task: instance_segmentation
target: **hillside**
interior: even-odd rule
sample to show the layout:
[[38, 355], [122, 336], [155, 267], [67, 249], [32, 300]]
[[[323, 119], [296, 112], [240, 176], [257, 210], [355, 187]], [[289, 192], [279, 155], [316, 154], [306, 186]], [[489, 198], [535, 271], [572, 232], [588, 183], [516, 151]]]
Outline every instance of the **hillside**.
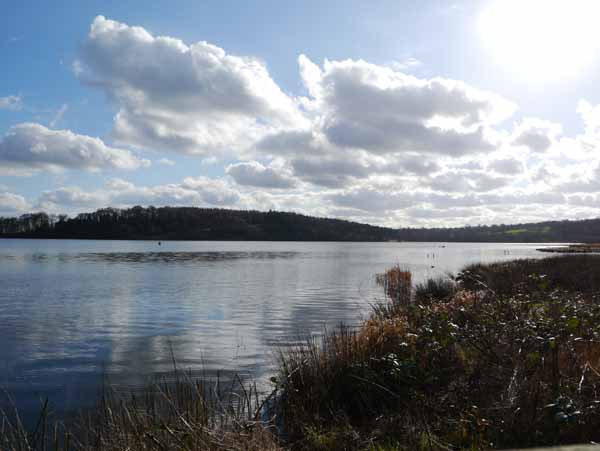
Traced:
[[450, 242], [600, 242], [600, 219], [572, 221], [554, 221], [526, 224], [464, 227], [456, 228], [414, 228], [392, 229], [336, 219], [311, 217], [294, 213], [271, 211], [267, 212], [185, 207], [134, 207], [127, 209], [104, 208], [92, 213], [83, 213], [71, 218], [40, 213], [23, 215], [17, 218], [0, 218], [0, 237], [41, 238], [185, 240], [233, 240], [316, 241], [417, 241]]
[[43, 213], [22, 216], [18, 218], [0, 218], [0, 236], [43, 238], [116, 239], [189, 240], [269, 240], [280, 241], [284, 240], [297, 241], [386, 241], [395, 239], [397, 231], [389, 229], [335, 219], [317, 218], [292, 213], [175, 207], [150, 208], [135, 207], [128, 209], [118, 209], [108, 208], [99, 210], [93, 213], [82, 213], [73, 218], [53, 217]]

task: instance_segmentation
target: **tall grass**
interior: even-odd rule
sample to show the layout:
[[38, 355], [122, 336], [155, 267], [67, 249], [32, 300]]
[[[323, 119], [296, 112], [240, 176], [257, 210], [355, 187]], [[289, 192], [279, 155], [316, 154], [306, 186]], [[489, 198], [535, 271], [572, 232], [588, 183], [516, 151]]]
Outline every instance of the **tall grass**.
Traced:
[[54, 419], [47, 402], [42, 407], [37, 426], [32, 430], [26, 430], [16, 411], [0, 411], [0, 451], [60, 450], [95, 451], [140, 450], [157, 451], [173, 450], [192, 451], [251, 450], [281, 450], [274, 433], [274, 425], [263, 414], [263, 401], [259, 396], [254, 385], [246, 385], [238, 377], [225, 386], [220, 381], [206, 382], [191, 379], [179, 371], [175, 381], [160, 383], [148, 387], [140, 393], [123, 396], [109, 390], [105, 392], [97, 407], [81, 414], [77, 419], [66, 424]]
[[376, 281], [383, 289], [385, 293], [393, 302], [405, 305], [409, 304], [411, 300], [412, 286], [412, 276], [411, 272], [402, 268], [398, 264], [389, 269], [384, 273], [376, 275]]

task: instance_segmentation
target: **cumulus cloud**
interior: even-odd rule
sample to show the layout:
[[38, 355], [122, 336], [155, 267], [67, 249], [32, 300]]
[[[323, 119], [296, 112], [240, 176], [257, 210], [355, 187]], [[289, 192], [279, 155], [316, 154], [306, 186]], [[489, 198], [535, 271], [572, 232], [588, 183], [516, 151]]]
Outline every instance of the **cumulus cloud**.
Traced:
[[167, 158], [162, 158], [158, 160], [158, 163], [162, 165], [169, 166], [174, 166], [175, 164], [175, 162]]
[[101, 139], [74, 133], [68, 130], [53, 130], [37, 123], [22, 123], [11, 127], [8, 131], [0, 140], [0, 162], [4, 169], [11, 168], [29, 170], [48, 169], [52, 170], [63, 169], [82, 169], [94, 171], [104, 169], [135, 169], [149, 164], [148, 160], [140, 159], [131, 152], [126, 150], [107, 146]]
[[253, 141], [274, 128], [296, 125], [301, 118], [293, 100], [283, 92], [271, 78], [264, 63], [255, 58], [230, 55], [220, 48], [206, 42], [199, 42], [188, 45], [172, 37], [153, 35], [141, 27], [135, 27], [98, 16], [94, 20], [75, 67], [76, 72], [80, 79], [91, 86], [101, 88], [120, 108], [115, 120], [114, 135], [118, 142], [144, 148], [163, 149], [195, 154], [208, 154], [221, 151]]
[[357, 148], [379, 153], [406, 151], [417, 151], [448, 155], [458, 155], [494, 150], [498, 145], [488, 127], [510, 117], [516, 108], [512, 103], [493, 93], [478, 90], [458, 81], [440, 78], [420, 79], [389, 68], [354, 60], [336, 61], [325, 61], [323, 70], [302, 55], [299, 62], [304, 83], [319, 108], [319, 128], [331, 143], [340, 147]]
[[515, 127], [514, 136], [512, 143], [518, 146], [524, 146], [535, 152], [543, 152], [547, 151], [562, 133], [562, 127], [558, 124], [543, 120], [534, 118], [527, 118]]
[[372, 159], [370, 165], [374, 173], [385, 173], [397, 175], [412, 174], [422, 176], [428, 176], [441, 170], [442, 166], [439, 162], [426, 155], [415, 153], [398, 153], [400, 154], [389, 155], [384, 158], [378, 159]]
[[[292, 169], [294, 175], [305, 182], [329, 188], [347, 188], [363, 180], [384, 175], [402, 177], [411, 176], [432, 177], [457, 157], [470, 155], [476, 157], [499, 150], [505, 137], [493, 127], [514, 113], [515, 105], [495, 94], [475, 89], [461, 82], [442, 78], [420, 79], [390, 68], [361, 61], [325, 61], [322, 68], [303, 55], [298, 58], [300, 74], [309, 95], [300, 102], [307, 116], [312, 120], [309, 128], [279, 131], [265, 136], [255, 144], [254, 149], [261, 154], [275, 158], [284, 158]], [[477, 176], [476, 185], [486, 189], [503, 184], [502, 174], [493, 177]], [[510, 168], [497, 166], [500, 172]]]
[[303, 180], [313, 184], [331, 188], [342, 187], [357, 179], [366, 178], [369, 174], [369, 167], [357, 158], [341, 158], [340, 155], [333, 154], [329, 154], [324, 156], [297, 158], [292, 159], [291, 163], [294, 175]]
[[57, 206], [70, 210], [74, 208], [82, 210], [99, 208], [103, 206], [108, 199], [107, 196], [100, 192], [87, 192], [75, 187], [62, 187], [57, 189], [44, 191], [39, 197], [37, 206], [44, 210], [55, 211]]
[[93, 209], [101, 206], [178, 205], [292, 210], [315, 215], [336, 216], [394, 226], [463, 225], [467, 223], [515, 222], [553, 217], [578, 217], [600, 213], [594, 202], [600, 198], [600, 107], [583, 100], [576, 106], [586, 131], [568, 138], [559, 124], [536, 118], [519, 118], [513, 125], [505, 123], [517, 110], [513, 103], [496, 94], [448, 78], [419, 78], [403, 72], [416, 63], [377, 65], [360, 60], [327, 61], [317, 65], [304, 55], [298, 57], [299, 74], [305, 88], [297, 96], [284, 92], [271, 77], [265, 63], [254, 57], [229, 54], [226, 50], [206, 42], [186, 43], [174, 37], [152, 35], [148, 30], [100, 17], [95, 18], [74, 67], [78, 78], [88, 86], [101, 90], [118, 109], [113, 122], [111, 147], [94, 138], [32, 124], [15, 125], [0, 142], [0, 172], [13, 171], [17, 168], [132, 169], [149, 163], [128, 149], [159, 151], [151, 157], [158, 165], [173, 166], [168, 151], [199, 155], [198, 167], [210, 173], [225, 172], [221, 178], [198, 176], [152, 187], [116, 178], [92, 192], [68, 186], [42, 193], [37, 203], [55, 211]]
[[541, 170], [549, 171], [546, 175], [546, 181], [548, 185], [565, 193], [587, 193], [600, 192], [600, 160], [582, 167], [572, 166], [566, 168], [543, 166]]
[[523, 166], [522, 162], [514, 158], [499, 158], [489, 162], [487, 167], [492, 170], [500, 174], [507, 175], [515, 175], [520, 174], [523, 170]]
[[14, 111], [21, 110], [23, 106], [22, 98], [20, 96], [12, 95], [10, 96], [0, 97], [0, 109], [5, 109]]
[[292, 188], [296, 186], [296, 182], [292, 176], [283, 168], [279, 167], [265, 166], [258, 162], [253, 161], [241, 162], [227, 166], [226, 173], [229, 175], [240, 185], [259, 187], [270, 189], [281, 189]]
[[600, 105], [593, 105], [589, 102], [585, 100], [580, 100], [577, 107], [577, 111], [580, 115], [584, 125], [584, 135], [578, 136], [578, 140], [583, 149], [589, 153], [597, 154], [600, 147]]
[[87, 191], [77, 187], [62, 187], [57, 189], [44, 191], [40, 196], [37, 202], [37, 207], [52, 212], [79, 212], [108, 206], [119, 207], [130, 207], [135, 205], [217, 207], [233, 207], [240, 201], [240, 194], [226, 180], [203, 177], [189, 177], [178, 183], [150, 186], [141, 186], [125, 180], [116, 178], [109, 180], [103, 188], [92, 191]]
[[132, 183], [119, 179], [111, 180], [107, 186], [107, 195], [110, 201], [110, 205], [126, 206], [137, 205], [155, 205], [160, 206], [164, 205], [181, 206], [230, 206], [236, 203], [239, 198], [238, 194], [222, 181], [203, 177], [185, 179], [183, 183], [150, 186], [138, 186]]
[[336, 205], [360, 210], [370, 212], [383, 212], [403, 209], [414, 205], [416, 201], [423, 200], [424, 196], [420, 196], [417, 194], [405, 192], [385, 192], [367, 188], [368, 189], [356, 189], [337, 193], [329, 195], [328, 198]]
[[586, 133], [594, 135], [600, 130], [600, 105], [593, 105], [586, 100], [583, 99], [578, 102], [577, 111], [580, 115], [584, 123], [585, 127]]
[[[259, 159], [256, 154], [282, 160], [294, 175], [305, 182], [327, 187], [340, 187], [378, 173], [429, 174], [441, 170], [440, 165], [422, 154], [448, 156], [489, 152], [498, 149], [500, 138], [493, 126], [513, 114], [516, 105], [493, 93], [476, 89], [462, 82], [443, 78], [421, 79], [402, 73], [399, 67], [378, 66], [361, 60], [327, 61], [320, 67], [303, 54], [298, 57], [299, 68], [308, 96], [294, 98], [284, 93], [270, 76], [264, 63], [252, 57], [230, 55], [225, 50], [205, 42], [187, 44], [173, 37], [155, 36], [146, 30], [98, 16], [93, 22], [75, 66], [78, 76], [84, 83], [102, 90], [119, 106], [112, 133], [117, 143], [142, 148], [190, 153], [211, 157], [223, 153], [243, 159]], [[242, 184], [267, 187], [293, 187], [291, 179], [282, 180], [267, 168], [240, 163], [229, 169], [230, 175]]]
[[30, 206], [26, 199], [21, 195], [12, 193], [5, 190], [0, 190], [0, 217], [5, 216], [12, 216], [17, 215], [23, 213], [30, 208]]
[[317, 137], [314, 136], [311, 130], [289, 130], [285, 131], [281, 131], [269, 134], [263, 137], [255, 144], [255, 148], [262, 153], [273, 156], [296, 156], [302, 154], [320, 154], [328, 152], [326, 148], [327, 143], [319, 142]]

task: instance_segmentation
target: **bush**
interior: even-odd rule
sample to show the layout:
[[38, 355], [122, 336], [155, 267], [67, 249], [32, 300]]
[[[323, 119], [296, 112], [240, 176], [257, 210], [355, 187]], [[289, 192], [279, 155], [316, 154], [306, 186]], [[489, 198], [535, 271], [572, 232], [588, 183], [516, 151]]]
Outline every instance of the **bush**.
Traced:
[[445, 277], [432, 278], [422, 283], [417, 284], [415, 288], [415, 301], [419, 304], [426, 304], [437, 300], [438, 301], [447, 299], [456, 293], [456, 285], [453, 279], [449, 276]]

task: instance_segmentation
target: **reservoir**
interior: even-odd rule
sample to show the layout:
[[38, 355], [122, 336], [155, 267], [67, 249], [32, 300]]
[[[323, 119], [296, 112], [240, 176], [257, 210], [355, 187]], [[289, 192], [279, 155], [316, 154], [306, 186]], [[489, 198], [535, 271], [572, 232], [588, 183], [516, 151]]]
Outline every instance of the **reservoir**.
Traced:
[[342, 323], [357, 324], [369, 314], [372, 303], [383, 299], [382, 289], [375, 284], [375, 275], [396, 264], [413, 271], [413, 282], [456, 272], [468, 263], [544, 257], [539, 244], [465, 243], [220, 242], [126, 241], [29, 240], [0, 239], [0, 390], [6, 390], [26, 418], [38, 410], [42, 399], [48, 398], [56, 411], [73, 410], [94, 405], [103, 384], [109, 383], [119, 390], [133, 390], [172, 373], [174, 363], [197, 377], [238, 374], [251, 377], [267, 387], [269, 377], [275, 373], [277, 351]]

